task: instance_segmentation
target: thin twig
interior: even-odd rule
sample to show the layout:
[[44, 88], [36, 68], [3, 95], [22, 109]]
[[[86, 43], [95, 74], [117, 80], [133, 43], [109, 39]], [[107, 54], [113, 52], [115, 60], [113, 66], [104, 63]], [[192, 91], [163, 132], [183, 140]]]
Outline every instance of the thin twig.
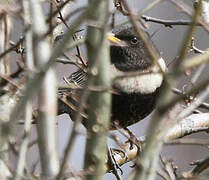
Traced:
[[[165, 27], [169, 27], [172, 28], [172, 26], [181, 25], [185, 25], [187, 26], [192, 24], [192, 21], [190, 20], [168, 20], [156, 18], [144, 15], [142, 15], [141, 18], [147, 22], [152, 22], [164, 25]], [[201, 26], [200, 25], [199, 22], [197, 25]]]
[[[30, 101], [28, 101], [25, 108], [24, 134], [22, 143], [20, 147], [18, 158], [17, 169], [14, 178], [14, 180], [19, 180], [22, 178], [24, 169], [25, 167], [26, 155], [28, 147], [29, 142], [29, 138], [31, 126], [32, 112], [32, 105]], [[26, 57], [27, 55], [26, 61], [28, 62], [26, 62], [28, 70], [28, 78], [30, 78], [31, 74], [30, 74], [34, 69], [34, 64], [32, 50], [32, 33], [29, 29], [26, 34], [26, 42], [27, 52]], [[30, 17], [29, 2], [26, 0], [23, 1], [24, 12], [25, 16], [24, 17], [25, 21], [24, 23], [26, 27], [29, 23], [31, 16]]]
[[209, 93], [209, 84], [202, 93], [201, 91], [201, 95], [200, 93], [190, 105], [189, 107], [188, 107], [179, 114], [176, 118], [177, 122], [180, 118], [181, 119], [187, 116], [195, 109], [200, 106], [207, 97], [208, 97]]
[[[84, 67], [87, 67], [87, 64], [83, 57], [82, 58], [80, 47], [78, 46], [76, 46], [77, 55], [76, 55], [80, 60]], [[63, 12], [59, 12], [60, 18], [59, 16], [60, 19], [63, 23], [68, 29], [70, 28], [67, 23], [65, 19], [63, 18], [62, 13]], [[76, 41], [78, 37], [77, 36], [75, 33], [73, 36], [72, 35], [74, 41]]]
[[[191, 96], [186, 94], [188, 93], [185, 93], [182, 91], [178, 89], [174, 88], [171, 90], [176, 94], [184, 97], [181, 98], [188, 99], [189, 97], [190, 100], [190, 97], [188, 96]], [[205, 102], [203, 102], [198, 106], [207, 110], [209, 110], [209, 104]]]
[[209, 168], [209, 157], [207, 157], [201, 160], [199, 160], [192, 164], [196, 165], [197, 166], [193, 168], [190, 173], [193, 175], [197, 175], [200, 174], [200, 173], [208, 168]]
[[209, 146], [209, 140], [193, 138], [185, 138], [181, 139], [177, 139], [169, 141], [164, 143], [166, 145], [190, 145], [205, 146]]
[[13, 46], [6, 50], [0, 54], [0, 61], [2, 58], [3, 57], [10, 52], [17, 49], [22, 42], [23, 42], [24, 38], [20, 38], [18, 42]]
[[[181, 9], [182, 11], [190, 16], [194, 15], [193, 14], [193, 11], [191, 9], [184, 1], [176, 0], [170, 0], [170, 2], [174, 4], [177, 8]], [[201, 24], [202, 27], [208, 32], [209, 32], [209, 25], [200, 19], [199, 20], [198, 18], [197, 23]]]

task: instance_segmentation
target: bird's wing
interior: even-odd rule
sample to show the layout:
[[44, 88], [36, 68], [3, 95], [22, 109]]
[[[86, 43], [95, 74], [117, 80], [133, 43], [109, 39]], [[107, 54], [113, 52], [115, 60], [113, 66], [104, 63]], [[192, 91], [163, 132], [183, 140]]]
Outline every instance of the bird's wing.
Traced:
[[73, 83], [73, 84], [78, 86], [83, 87], [86, 85], [87, 81], [87, 73], [85, 72], [81, 69], [79, 69], [79, 70], [71, 74], [67, 79], [69, 82], [69, 83]]
[[[82, 88], [86, 85], [87, 81], [87, 73], [85, 72], [81, 69], [79, 69], [79, 70], [71, 74], [67, 79], [68, 83], [72, 85], [72, 89], [70, 88], [59, 88], [58, 91], [58, 115], [61, 114], [66, 113], [70, 115], [72, 117], [75, 113], [79, 111], [78, 108], [79, 103], [80, 105], [80, 95]], [[86, 114], [88, 105], [87, 105], [88, 103], [82, 105], [84, 110], [82, 113], [80, 113], [83, 118], [86, 119], [87, 119], [87, 115]], [[114, 94], [120, 94], [114, 90], [111, 90], [111, 93]], [[76, 88], [77, 86], [79, 88]], [[75, 88], [73, 88], [74, 86]]]
[[63, 92], [58, 94], [58, 115], [65, 113], [69, 114], [69, 115], [73, 121], [74, 119], [74, 117], [77, 112], [81, 115], [80, 116], [86, 119], [88, 118], [86, 113], [87, 105], [83, 103], [82, 106], [83, 111], [82, 112], [79, 108], [80, 98], [80, 93], [78, 91], [74, 92], [75, 91], [70, 92], [68, 88], [68, 91]]
[[[67, 79], [68, 83], [73, 85], [71, 86], [76, 88], [59, 88], [58, 91], [58, 115], [65, 113], [69, 114], [72, 119], [75, 114], [75, 113], [79, 111], [78, 107], [80, 100], [80, 96], [81, 88], [84, 87], [87, 81], [87, 73], [80, 69], [79, 70], [71, 74]], [[87, 119], [86, 110], [87, 105], [83, 105], [84, 110], [83, 112], [79, 112], [81, 116], [85, 119]], [[75, 87], [79, 87], [78, 89]]]

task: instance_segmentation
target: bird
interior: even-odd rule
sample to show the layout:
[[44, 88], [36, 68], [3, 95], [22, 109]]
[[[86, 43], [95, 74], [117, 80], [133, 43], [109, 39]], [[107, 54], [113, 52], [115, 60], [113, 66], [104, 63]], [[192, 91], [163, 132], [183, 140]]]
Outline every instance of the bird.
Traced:
[[[148, 33], [145, 34], [149, 39], [148, 44], [153, 47], [158, 58], [158, 63], [154, 63], [143, 41], [138, 37], [134, 27], [123, 27], [112, 32], [113, 37], [124, 43], [126, 45], [118, 45], [114, 43], [110, 45], [110, 57], [111, 63], [110, 67], [112, 72], [115, 76], [122, 76], [113, 80], [112, 91], [112, 102], [110, 122], [110, 130], [114, 130], [118, 128], [126, 128], [131, 125], [134, 124], [148, 116], [155, 108], [157, 100], [164, 85], [163, 74], [166, 70], [166, 65], [158, 50], [153, 43]], [[58, 107], [58, 114], [68, 113], [72, 120], [77, 108], [80, 96], [77, 90], [60, 90], [59, 95], [67, 94], [66, 98], [69, 103], [67, 104], [59, 100]], [[83, 69], [80, 69], [70, 75], [67, 79], [69, 83], [80, 87], [84, 87], [87, 81], [88, 75]], [[88, 118], [85, 111], [81, 114], [83, 118], [82, 124], [88, 123]], [[141, 75], [135, 75], [125, 76], [132, 73], [141, 73]], [[89, 106], [85, 106], [85, 108]]]

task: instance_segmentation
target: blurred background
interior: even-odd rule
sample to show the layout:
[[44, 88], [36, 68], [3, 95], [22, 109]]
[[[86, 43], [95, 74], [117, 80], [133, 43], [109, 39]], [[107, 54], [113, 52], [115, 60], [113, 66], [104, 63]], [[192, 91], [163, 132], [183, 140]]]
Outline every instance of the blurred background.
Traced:
[[[177, 57], [183, 41], [185, 33], [187, 32], [187, 26], [174, 26], [171, 28], [158, 24], [150, 22], [147, 22], [148, 27], [147, 31], [152, 35], [152, 39], [164, 59], [168, 65], [171, 64], [168, 68], [172, 65], [172, 61]], [[207, 147], [186, 145], [168, 146], [168, 145], [163, 148], [161, 155], [168, 159], [173, 159], [175, 164], [178, 166], [180, 171], [187, 171], [191, 169], [190, 162], [203, 158], [209, 155], [209, 150]], [[172, 4], [169, 0], [165, 0], [146, 13], [146, 15], [157, 18], [171, 20], [175, 20], [190, 19], [190, 17], [186, 15]], [[69, 169], [78, 172], [82, 169], [85, 146], [85, 129], [81, 124], [79, 129], [80, 135], [77, 137], [71, 158], [69, 160]], [[58, 134], [57, 138], [60, 158], [62, 158], [63, 152], [71, 132], [71, 128], [73, 123], [68, 116], [64, 114], [58, 117], [58, 121], [57, 130]], [[207, 32], [200, 27], [197, 27], [195, 34], [195, 46], [203, 50], [207, 49], [209, 45], [209, 37]], [[63, 77], [66, 77], [76, 70], [75, 66], [70, 65], [56, 64], [57, 82], [59, 85], [64, 84]], [[134, 125], [130, 126], [130, 130], [138, 137], [145, 135], [149, 129], [147, 129], [151, 115], [149, 117]], [[135, 13], [146, 7], [149, 3], [154, 2], [151, 0], [129, 0], [128, 3], [132, 8]], [[38, 149], [35, 144], [29, 151], [27, 157], [27, 164], [30, 165], [36, 162], [39, 156]], [[15, 31], [13, 35], [13, 41], [16, 42], [23, 33], [23, 24], [17, 19], [15, 19]], [[87, 0], [77, 0], [71, 3], [70, 11], [82, 6], [87, 5]], [[179, 82], [179, 87], [181, 90], [183, 86], [190, 86], [190, 76], [184, 75]], [[124, 180], [128, 176], [132, 169], [128, 167], [134, 164], [131, 162], [122, 166]], [[209, 135], [205, 133], [199, 133], [194, 135], [188, 136], [190, 138], [199, 138], [208, 139]], [[127, 18], [117, 12], [116, 17], [116, 25]], [[35, 126], [33, 126], [31, 140], [36, 140], [36, 131]], [[208, 76], [208, 68], [207, 66], [201, 76], [203, 79]], [[105, 179], [111, 180], [116, 178], [111, 174], [106, 174]], [[49, 6], [46, 2], [42, 5], [47, 15], [47, 13]], [[184, 0], [184, 2], [188, 4], [192, 9], [193, 2], [192, 0]], [[109, 147], [115, 147], [113, 140], [108, 140]], [[123, 141], [127, 140], [117, 132], [113, 131], [113, 133], [117, 134]], [[114, 7], [112, 0], [110, 0], [110, 9], [112, 10]], [[77, 34], [84, 36], [85, 34], [85, 30]], [[82, 52], [85, 58], [85, 47], [82, 47]], [[17, 131], [18, 133], [23, 129], [20, 126]], [[204, 173], [209, 175], [209, 170]], [[39, 170], [39, 166], [37, 166], [37, 171]], [[70, 54], [75, 53], [71, 51]], [[162, 179], [158, 177], [157, 179]], [[14, 157], [12, 157], [13, 161]]]

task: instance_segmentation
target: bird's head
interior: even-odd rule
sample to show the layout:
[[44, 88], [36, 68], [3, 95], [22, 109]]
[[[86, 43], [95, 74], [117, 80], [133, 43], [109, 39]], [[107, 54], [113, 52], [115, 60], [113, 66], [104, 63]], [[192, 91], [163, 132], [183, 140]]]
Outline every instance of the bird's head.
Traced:
[[126, 72], [131, 72], [136, 71], [143, 70], [147, 68], [152, 65], [152, 61], [148, 54], [147, 50], [144, 47], [144, 43], [138, 38], [134, 29], [135, 28], [129, 27], [131, 28], [127, 28], [114, 32], [116, 38], [120, 39], [121, 41], [125, 42], [126, 45], [123, 46], [111, 45], [110, 51], [111, 55], [111, 62], [120, 70]]
[[[163, 80], [163, 76], [159, 69], [165, 71], [166, 67], [164, 60], [160, 56], [157, 50], [155, 49], [157, 57], [159, 57], [158, 62], [161, 68], [153, 62], [149, 52], [145, 47], [144, 43], [139, 39], [136, 32], [133, 27], [128, 27], [118, 31], [114, 32], [114, 36], [126, 44], [121, 46], [119, 45], [111, 45], [110, 48], [111, 63], [112, 63], [115, 75], [118, 75], [130, 72], [151, 72], [146, 74], [134, 77], [126, 77], [116, 80], [114, 84], [115, 88], [123, 92], [128, 93], [135, 93], [148, 94], [153, 93], [156, 89], [162, 85]], [[150, 38], [148, 43], [155, 48]], [[149, 37], [148, 34], [145, 35]]]

